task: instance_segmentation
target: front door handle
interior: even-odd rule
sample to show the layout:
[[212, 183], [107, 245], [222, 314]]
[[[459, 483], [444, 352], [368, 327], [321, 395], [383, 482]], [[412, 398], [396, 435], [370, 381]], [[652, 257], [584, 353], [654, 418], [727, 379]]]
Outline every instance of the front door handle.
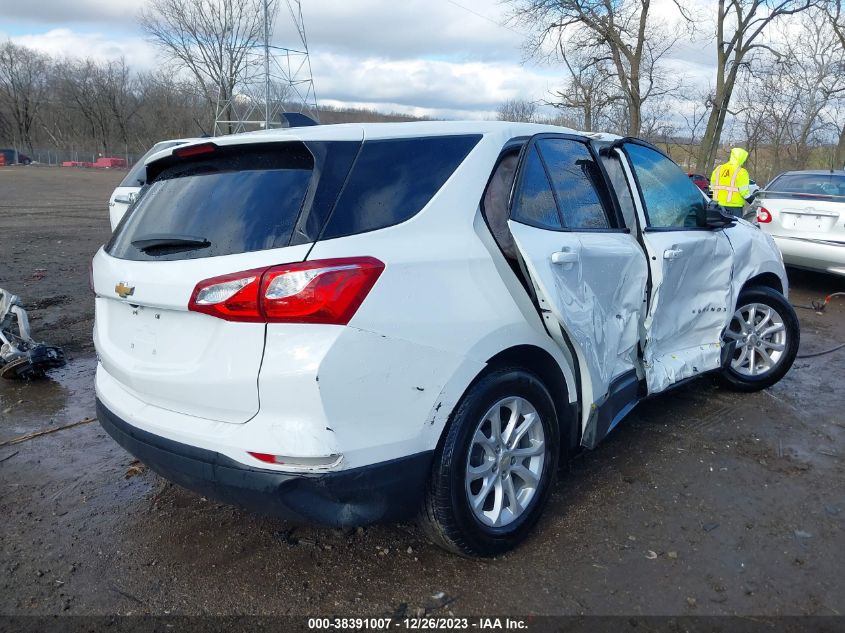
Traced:
[[675, 259], [679, 257], [683, 254], [683, 250], [679, 248], [674, 249], [668, 249], [664, 251], [663, 258], [669, 260]]
[[579, 255], [577, 252], [568, 250], [564, 250], [552, 253], [551, 258], [552, 263], [557, 264], [571, 264], [576, 263], [579, 259]]

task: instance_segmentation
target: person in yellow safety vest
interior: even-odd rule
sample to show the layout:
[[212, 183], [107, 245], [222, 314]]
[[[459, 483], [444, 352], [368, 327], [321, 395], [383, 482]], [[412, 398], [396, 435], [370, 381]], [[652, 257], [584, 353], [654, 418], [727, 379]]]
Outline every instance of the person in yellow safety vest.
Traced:
[[710, 181], [714, 199], [717, 203], [726, 208], [737, 216], [742, 216], [741, 211], [746, 201], [750, 202], [751, 197], [749, 189], [750, 178], [747, 170], [742, 167], [748, 156], [748, 152], [742, 148], [736, 147], [731, 149], [730, 158], [728, 162], [716, 167], [712, 173]]

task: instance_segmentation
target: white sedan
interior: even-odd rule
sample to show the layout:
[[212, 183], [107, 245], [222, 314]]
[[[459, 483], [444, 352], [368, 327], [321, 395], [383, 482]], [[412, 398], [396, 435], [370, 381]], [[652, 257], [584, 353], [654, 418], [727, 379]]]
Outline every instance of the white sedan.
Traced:
[[756, 222], [763, 231], [771, 235], [782, 252], [784, 261], [786, 265], [841, 275], [845, 275], [845, 171], [820, 170], [816, 171], [790, 171], [777, 176], [764, 190], [759, 192], [751, 210], [756, 217]]

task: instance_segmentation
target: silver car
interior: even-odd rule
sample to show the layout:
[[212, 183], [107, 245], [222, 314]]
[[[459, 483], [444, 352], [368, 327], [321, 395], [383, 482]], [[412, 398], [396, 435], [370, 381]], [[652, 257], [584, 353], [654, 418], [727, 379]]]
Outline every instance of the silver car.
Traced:
[[782, 173], [758, 193], [750, 212], [761, 229], [772, 236], [780, 249], [786, 265], [841, 275], [845, 275], [845, 170], [818, 170], [814, 171], [792, 171]]

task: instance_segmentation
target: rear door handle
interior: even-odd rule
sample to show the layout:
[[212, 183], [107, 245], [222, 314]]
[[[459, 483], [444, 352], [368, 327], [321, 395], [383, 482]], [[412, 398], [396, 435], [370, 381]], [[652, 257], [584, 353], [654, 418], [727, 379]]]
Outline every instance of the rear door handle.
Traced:
[[679, 257], [683, 254], [683, 250], [679, 248], [675, 249], [668, 249], [664, 251], [663, 258], [667, 260], [675, 259]]
[[577, 252], [568, 250], [564, 250], [552, 253], [551, 258], [552, 263], [557, 264], [571, 264], [576, 263], [579, 259], [579, 255]]

